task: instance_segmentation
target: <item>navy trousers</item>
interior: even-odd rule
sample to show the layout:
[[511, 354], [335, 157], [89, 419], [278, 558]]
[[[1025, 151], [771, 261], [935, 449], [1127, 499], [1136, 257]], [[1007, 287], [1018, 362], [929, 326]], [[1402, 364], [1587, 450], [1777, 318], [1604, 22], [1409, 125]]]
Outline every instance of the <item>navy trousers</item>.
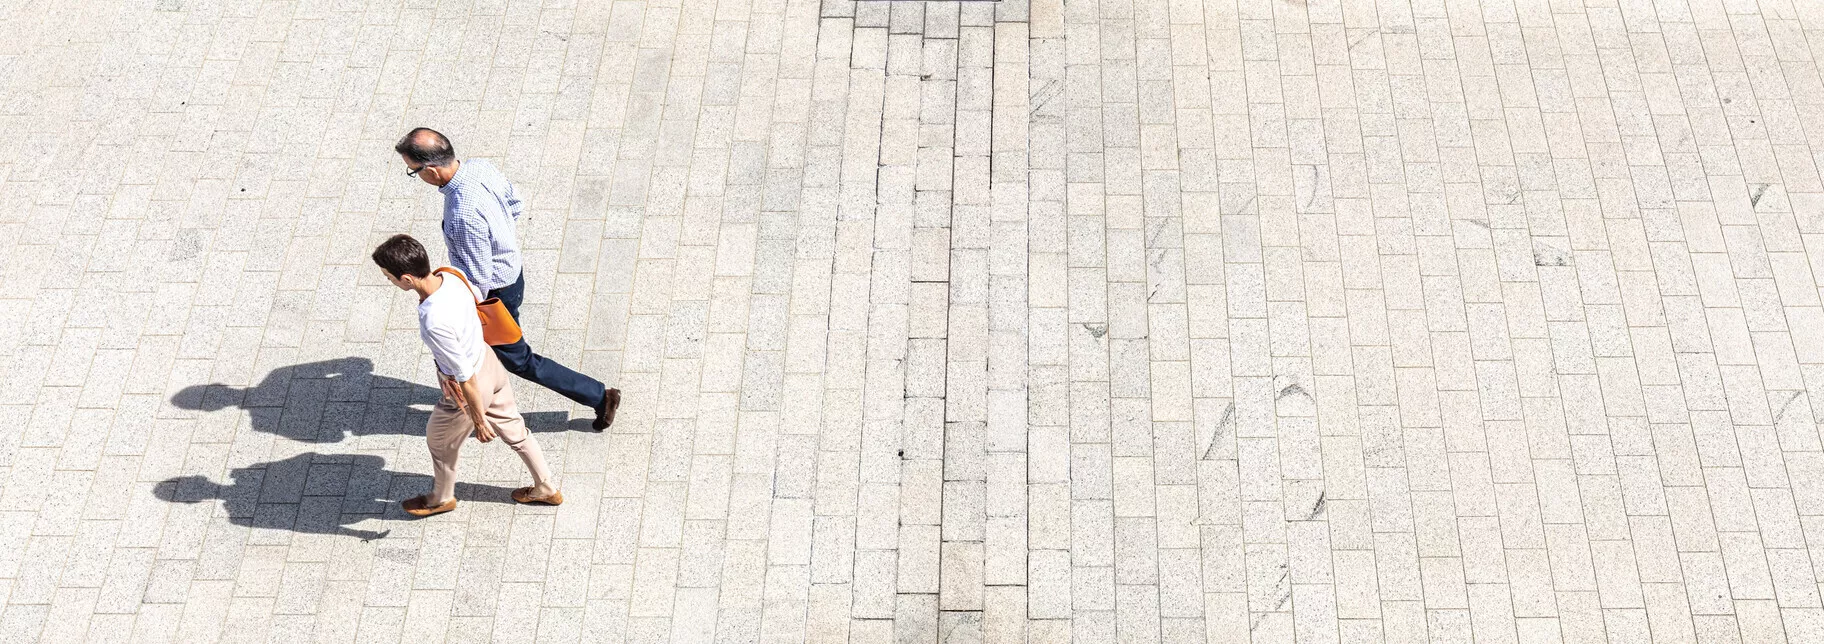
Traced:
[[[511, 344], [491, 347], [508, 372], [558, 393], [575, 402], [593, 409], [598, 409], [604, 400], [605, 388], [603, 383], [535, 353], [523, 337], [520, 341]], [[489, 291], [486, 296], [500, 299], [517, 323], [525, 288], [523, 272], [512, 285]]]

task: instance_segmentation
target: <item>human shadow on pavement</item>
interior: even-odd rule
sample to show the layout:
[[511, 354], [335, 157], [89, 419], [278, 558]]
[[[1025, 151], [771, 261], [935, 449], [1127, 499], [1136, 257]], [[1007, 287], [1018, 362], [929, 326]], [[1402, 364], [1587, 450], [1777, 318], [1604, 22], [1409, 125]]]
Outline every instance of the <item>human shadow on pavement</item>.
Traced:
[[[188, 504], [221, 499], [230, 523], [254, 528], [357, 537], [365, 541], [387, 537], [391, 530], [374, 531], [348, 527], [366, 519], [412, 519], [400, 509], [399, 502], [430, 490], [431, 476], [387, 470], [383, 458], [372, 455], [336, 455], [308, 453], [230, 471], [230, 482], [221, 483], [199, 475], [175, 477], [155, 485], [154, 494], [163, 501]], [[455, 495], [460, 502], [511, 503], [511, 488], [458, 482]]]
[[[172, 403], [181, 409], [213, 411], [236, 406], [249, 412], [251, 429], [303, 442], [335, 443], [350, 435], [358, 436], [382, 434], [422, 435], [429, 410], [442, 396], [440, 388], [373, 374], [373, 361], [362, 357], [349, 357], [283, 367], [270, 372], [259, 384], [244, 388], [221, 384], [191, 385], [173, 396]], [[521, 412], [532, 432], [553, 432], [571, 429], [588, 430], [591, 418], [570, 419], [567, 412]]]

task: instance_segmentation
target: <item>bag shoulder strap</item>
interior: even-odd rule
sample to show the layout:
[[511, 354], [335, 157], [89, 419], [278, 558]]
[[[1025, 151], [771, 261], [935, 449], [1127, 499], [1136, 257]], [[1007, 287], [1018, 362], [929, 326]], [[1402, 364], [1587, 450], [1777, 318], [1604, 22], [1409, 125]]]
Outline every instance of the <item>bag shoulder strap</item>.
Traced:
[[461, 272], [450, 267], [441, 267], [432, 272], [437, 273], [443, 273], [453, 275], [464, 283], [465, 289], [469, 291], [472, 297], [478, 306], [482, 301], [475, 297], [475, 291], [466, 278]]

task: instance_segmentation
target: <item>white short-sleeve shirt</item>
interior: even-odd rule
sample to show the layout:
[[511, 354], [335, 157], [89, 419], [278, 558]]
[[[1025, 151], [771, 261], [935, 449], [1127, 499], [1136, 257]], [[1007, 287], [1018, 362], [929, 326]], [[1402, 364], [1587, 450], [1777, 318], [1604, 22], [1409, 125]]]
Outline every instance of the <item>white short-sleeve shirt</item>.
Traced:
[[442, 285], [419, 304], [418, 313], [421, 338], [431, 351], [438, 370], [458, 382], [466, 382], [479, 370], [485, 355], [490, 349], [484, 339], [476, 305], [480, 293], [453, 276], [444, 273]]

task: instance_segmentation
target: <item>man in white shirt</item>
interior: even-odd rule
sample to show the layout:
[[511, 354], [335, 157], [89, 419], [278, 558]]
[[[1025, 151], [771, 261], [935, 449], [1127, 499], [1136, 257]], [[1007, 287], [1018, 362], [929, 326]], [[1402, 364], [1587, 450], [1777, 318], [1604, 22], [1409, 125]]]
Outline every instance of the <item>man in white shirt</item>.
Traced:
[[505, 368], [484, 340], [476, 303], [481, 297], [465, 279], [446, 279], [443, 271], [432, 272], [425, 248], [414, 238], [402, 234], [393, 236], [374, 250], [372, 258], [393, 285], [419, 294], [418, 317], [421, 337], [433, 354], [444, 396], [433, 410], [426, 427], [427, 441], [434, 465], [432, 492], [403, 501], [404, 511], [415, 516], [429, 516], [453, 510], [456, 465], [462, 443], [472, 433], [484, 444], [500, 436], [520, 457], [532, 476], [534, 485], [513, 490], [512, 498], [519, 503], [562, 504], [563, 496], [550, 482], [551, 476], [539, 446], [519, 414]]

